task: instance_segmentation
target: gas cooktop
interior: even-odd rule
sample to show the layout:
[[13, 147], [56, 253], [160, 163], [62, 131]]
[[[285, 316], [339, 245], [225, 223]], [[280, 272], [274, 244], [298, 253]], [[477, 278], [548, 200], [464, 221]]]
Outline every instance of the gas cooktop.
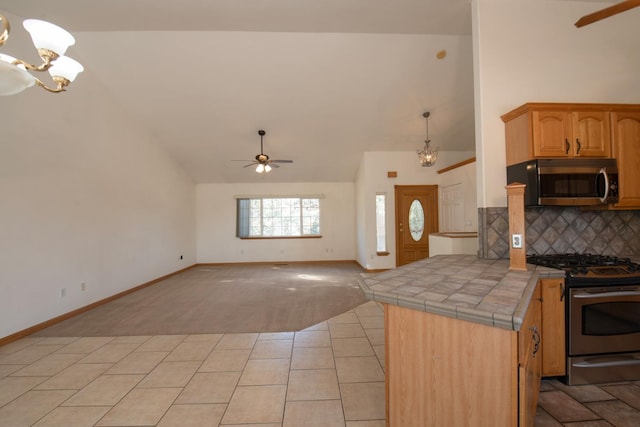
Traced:
[[527, 255], [527, 263], [558, 269], [563, 269], [567, 272], [567, 277], [577, 277], [585, 279], [591, 278], [596, 279], [612, 279], [636, 277], [640, 279], [640, 264], [633, 262], [628, 258], [604, 255], [568, 253], [567, 254]]

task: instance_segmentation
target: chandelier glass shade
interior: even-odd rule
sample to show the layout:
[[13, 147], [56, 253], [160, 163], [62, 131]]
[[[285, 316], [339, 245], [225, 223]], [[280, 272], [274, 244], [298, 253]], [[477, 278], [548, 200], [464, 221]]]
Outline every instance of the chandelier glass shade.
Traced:
[[[74, 37], [65, 30], [53, 24], [40, 20], [28, 19], [23, 22], [24, 28], [28, 31], [42, 61], [41, 65], [35, 65], [5, 54], [0, 54], [0, 95], [13, 95], [35, 85], [39, 86], [50, 92], [62, 92], [84, 69], [82, 65], [69, 57], [63, 56], [69, 46], [75, 43]], [[4, 45], [9, 37], [10, 25], [6, 17], [0, 14], [0, 46]], [[48, 71], [56, 87], [49, 87], [30, 72], [43, 72]]]
[[428, 112], [424, 112], [423, 116], [426, 120], [426, 134], [425, 145], [422, 150], [417, 150], [417, 152], [420, 164], [423, 167], [429, 167], [434, 166], [437, 160], [438, 155], [438, 151], [431, 148], [430, 143], [428, 127], [428, 118], [431, 114]]

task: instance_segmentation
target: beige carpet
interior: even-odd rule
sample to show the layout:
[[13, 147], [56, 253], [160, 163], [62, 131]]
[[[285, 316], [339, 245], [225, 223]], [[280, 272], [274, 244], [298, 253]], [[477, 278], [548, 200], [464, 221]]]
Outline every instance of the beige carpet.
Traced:
[[200, 265], [160, 282], [40, 331], [32, 336], [107, 336], [268, 332], [297, 331], [349, 310], [367, 301], [356, 281], [363, 276], [363, 270], [355, 263], [331, 263], [252, 264], [232, 265]]

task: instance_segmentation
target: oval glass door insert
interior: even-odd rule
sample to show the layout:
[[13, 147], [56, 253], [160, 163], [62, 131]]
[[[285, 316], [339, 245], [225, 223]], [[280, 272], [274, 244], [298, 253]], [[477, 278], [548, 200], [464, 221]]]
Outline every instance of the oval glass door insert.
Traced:
[[424, 211], [422, 205], [419, 200], [415, 199], [410, 205], [408, 222], [410, 230], [411, 236], [415, 242], [420, 241], [424, 231]]

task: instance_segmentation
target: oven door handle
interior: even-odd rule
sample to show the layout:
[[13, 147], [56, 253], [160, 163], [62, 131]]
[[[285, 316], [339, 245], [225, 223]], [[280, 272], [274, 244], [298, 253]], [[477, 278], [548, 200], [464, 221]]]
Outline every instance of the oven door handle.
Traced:
[[614, 292], [591, 293], [586, 292], [574, 293], [573, 296], [575, 298], [585, 299], [594, 298], [604, 298], [626, 296], [640, 296], [640, 291], [612, 291]]
[[583, 361], [571, 364], [573, 366], [583, 368], [598, 368], [607, 367], [622, 366], [635, 365], [640, 364], [640, 360], [636, 359], [625, 359], [623, 360], [619, 360], [603, 362], [595, 362]]

